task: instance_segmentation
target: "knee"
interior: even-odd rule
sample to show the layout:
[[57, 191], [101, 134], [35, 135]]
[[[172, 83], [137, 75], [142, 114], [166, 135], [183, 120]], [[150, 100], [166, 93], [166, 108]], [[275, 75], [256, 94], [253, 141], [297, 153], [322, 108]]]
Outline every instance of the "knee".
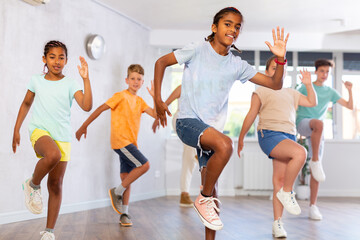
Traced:
[[223, 154], [226, 158], [230, 158], [233, 152], [233, 143], [230, 137], [224, 136], [223, 138], [219, 139], [217, 149], [217, 151]]
[[63, 178], [60, 178], [56, 179], [48, 179], [48, 191], [56, 195], [58, 195], [62, 193], [62, 188]]
[[312, 125], [314, 131], [317, 131], [322, 132], [323, 130], [323, 122], [322, 120], [314, 119], [313, 118], [312, 123], [313, 127]]
[[149, 162], [147, 162], [141, 166], [142, 169], [144, 173], [148, 171], [150, 169], [150, 165]]
[[46, 157], [50, 165], [56, 165], [60, 161], [62, 156], [60, 151], [59, 150], [56, 150], [52, 151], [46, 154]]
[[301, 162], [303, 164], [305, 163], [307, 156], [307, 151], [303, 146], [299, 146], [295, 153], [295, 155], [299, 162]]

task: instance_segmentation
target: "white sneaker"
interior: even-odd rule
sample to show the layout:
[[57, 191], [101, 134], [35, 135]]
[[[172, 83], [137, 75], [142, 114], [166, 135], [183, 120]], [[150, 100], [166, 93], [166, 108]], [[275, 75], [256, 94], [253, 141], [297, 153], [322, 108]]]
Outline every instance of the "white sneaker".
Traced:
[[41, 189], [36, 189], [38, 190], [33, 189], [30, 185], [30, 181], [33, 179], [31, 178], [27, 180], [22, 184], [22, 185], [25, 196], [25, 204], [29, 211], [35, 214], [41, 214], [43, 210], [43, 206], [41, 193]]
[[279, 220], [276, 220], [273, 222], [272, 233], [275, 238], [282, 238], [287, 237], [287, 233], [283, 227], [283, 221], [282, 223], [281, 218], [277, 219]]
[[54, 233], [52, 233], [47, 231], [43, 231], [41, 232], [40, 233], [41, 237], [42, 235], [41, 240], [55, 240], [55, 236]]
[[322, 167], [322, 163], [319, 161], [312, 161], [312, 159], [309, 163], [310, 169], [311, 169], [311, 173], [315, 180], [319, 182], [324, 182], [326, 177]]
[[276, 195], [279, 200], [287, 211], [292, 214], [297, 215], [301, 214], [301, 210], [295, 198], [295, 192], [291, 191], [292, 192], [284, 192], [283, 189], [282, 187]]
[[309, 218], [313, 220], [322, 220], [323, 217], [322, 216], [317, 206], [315, 205], [311, 205], [310, 207]]

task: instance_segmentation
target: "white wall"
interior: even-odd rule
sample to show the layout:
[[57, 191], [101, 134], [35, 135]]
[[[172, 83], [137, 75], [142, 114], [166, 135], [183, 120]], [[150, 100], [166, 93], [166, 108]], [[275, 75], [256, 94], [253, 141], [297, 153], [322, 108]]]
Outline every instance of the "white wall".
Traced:
[[[27, 128], [29, 115], [21, 127], [21, 144], [16, 154], [12, 153], [11, 147], [13, 130], [18, 110], [26, 92], [26, 86], [32, 75], [41, 73], [43, 66], [42, 60], [43, 48], [47, 41], [55, 39], [62, 41], [67, 45], [69, 58], [64, 74], [75, 78], [83, 84], [76, 67], [79, 55], [84, 56], [88, 61], [94, 101], [94, 110], [116, 92], [126, 88], [125, 81], [127, 66], [132, 63], [140, 63], [145, 69], [145, 83], [139, 93], [151, 107], [153, 102], [146, 89], [153, 77], [154, 63], [161, 53], [155, 48], [149, 45], [149, 30], [108, 9], [88, 0], [70, 0], [52, 1], [45, 5], [35, 7], [18, 0], [1, 0], [0, 5], [0, 70], [1, 74], [0, 103], [1, 114], [0, 123], [2, 127], [0, 138], [0, 223], [15, 221], [35, 217], [28, 212], [23, 203], [24, 199], [21, 187], [23, 180], [31, 176], [37, 160], [30, 143]], [[65, 175], [62, 212], [66, 212], [108, 205], [107, 189], [119, 185], [119, 157], [110, 149], [110, 112], [105, 112], [88, 128], [88, 139], [79, 142], [73, 137], [71, 160]], [[131, 201], [164, 195], [164, 146], [165, 130], [155, 135], [149, 130], [153, 120], [143, 115], [138, 141], [139, 147], [145, 156], [149, 159], [151, 167], [148, 173], [138, 182], [134, 183]], [[87, 57], [85, 49], [85, 40], [91, 33], [103, 35], [107, 46], [107, 53], [98, 61], [91, 60]], [[90, 114], [82, 111], [74, 101], [72, 112], [72, 126], [74, 132]], [[46, 178], [42, 183], [45, 204], [47, 201]], [[159, 171], [159, 177], [155, 178], [155, 171]]]

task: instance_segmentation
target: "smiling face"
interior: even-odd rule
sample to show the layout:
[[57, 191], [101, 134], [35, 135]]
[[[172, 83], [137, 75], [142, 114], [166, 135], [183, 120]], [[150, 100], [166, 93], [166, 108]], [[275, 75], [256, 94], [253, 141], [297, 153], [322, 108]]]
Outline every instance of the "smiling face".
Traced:
[[136, 72], [131, 72], [127, 78], [125, 79], [127, 84], [129, 85], [128, 89], [132, 94], [136, 94], [139, 89], [140, 89], [144, 82], [143, 77], [143, 75]]
[[62, 77], [62, 71], [67, 62], [67, 57], [64, 49], [60, 47], [51, 47], [46, 55], [47, 56], [43, 56], [43, 61], [47, 66], [48, 70], [49, 70], [47, 74], [51, 76], [55, 76]]
[[225, 47], [231, 47], [231, 46], [236, 40], [240, 32], [242, 22], [242, 18], [240, 14], [238, 14], [231, 12], [229, 12], [224, 15], [221, 18], [217, 24], [213, 24], [212, 26], [212, 30], [215, 34], [214, 39], [215, 44], [218, 43], [224, 46]]

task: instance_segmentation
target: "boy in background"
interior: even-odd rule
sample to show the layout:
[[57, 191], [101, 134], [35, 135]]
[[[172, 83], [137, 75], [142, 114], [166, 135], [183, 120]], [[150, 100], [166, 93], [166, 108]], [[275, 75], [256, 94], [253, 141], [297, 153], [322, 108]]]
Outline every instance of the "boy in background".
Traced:
[[[119, 155], [120, 161], [120, 177], [122, 181], [120, 185], [109, 190], [109, 193], [113, 209], [120, 215], [120, 224], [123, 226], [132, 226], [132, 222], [128, 212], [131, 184], [149, 170], [149, 163], [145, 156], [138, 150], [137, 143], [137, 138], [140, 125], [141, 114], [145, 112], [156, 119], [156, 111], [148, 106], [144, 100], [136, 94], [143, 84], [144, 69], [138, 64], [133, 64], [128, 67], [126, 82], [128, 89], [116, 93], [109, 99], [95, 110], [83, 124], [76, 133], [76, 138], [80, 141], [82, 134], [86, 139], [87, 127], [103, 112], [111, 108], [111, 147]], [[153, 87], [153, 83], [150, 90], [147, 88], [151, 96], [154, 96]]]

